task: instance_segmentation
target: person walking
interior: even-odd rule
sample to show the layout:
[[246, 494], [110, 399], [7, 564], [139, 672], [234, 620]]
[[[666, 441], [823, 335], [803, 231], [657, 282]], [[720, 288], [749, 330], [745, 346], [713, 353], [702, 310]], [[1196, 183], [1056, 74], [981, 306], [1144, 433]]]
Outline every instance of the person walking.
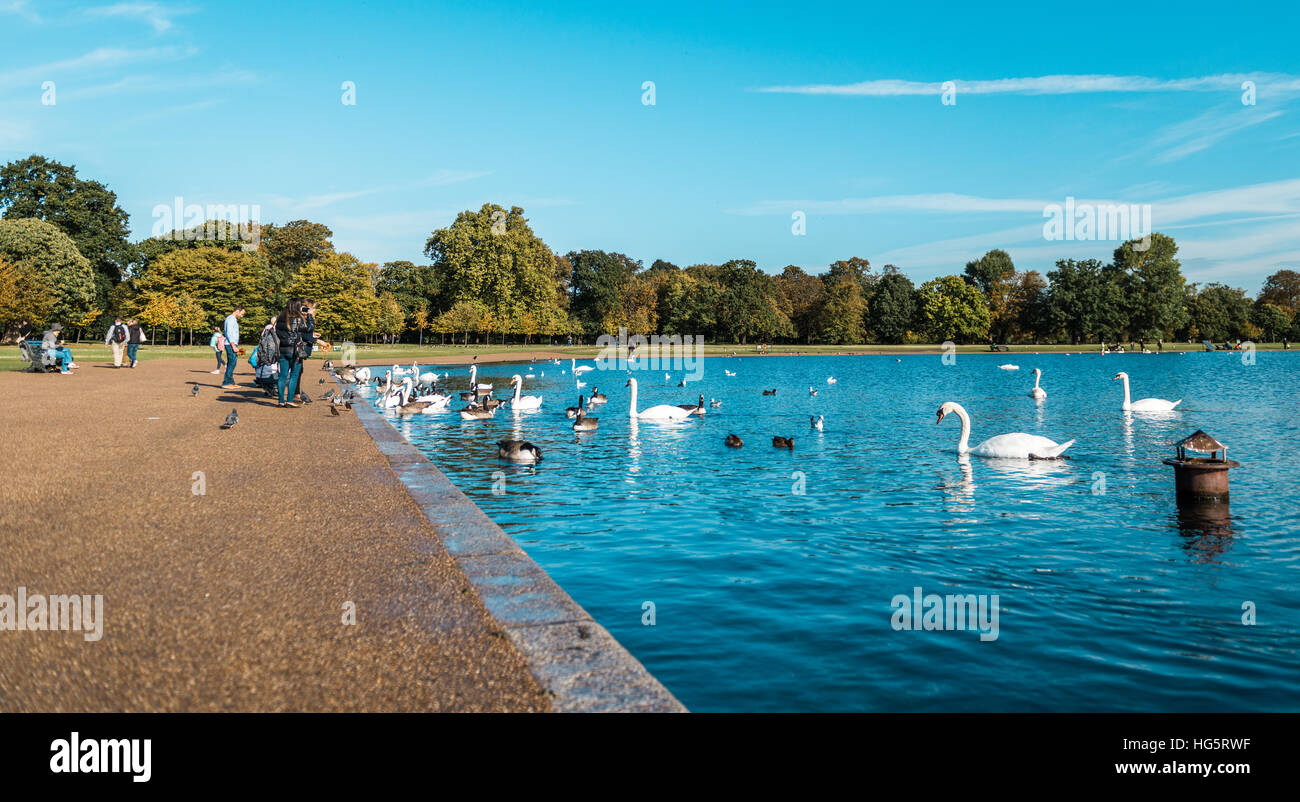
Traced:
[[224, 321], [223, 334], [225, 339], [224, 350], [226, 361], [224, 378], [221, 389], [240, 389], [234, 382], [234, 372], [237, 359], [236, 349], [239, 342], [239, 320], [246, 314], [243, 306], [236, 306]]
[[133, 369], [136, 367], [138, 359], [138, 351], [140, 346], [147, 341], [147, 335], [142, 327], [136, 318], [132, 318], [127, 321], [128, 336], [127, 345], [127, 355], [130, 361], [129, 367]]
[[61, 333], [62, 325], [56, 322], [42, 334], [42, 350], [49, 351], [59, 358], [61, 363], [61, 373], [68, 376], [72, 369], [79, 367], [73, 361], [71, 352], [63, 343]]
[[105, 343], [111, 347], [115, 368], [121, 368], [129, 333], [126, 325], [120, 317], [115, 317], [114, 322], [109, 328], [106, 334]]
[[[280, 407], [300, 407], [295, 401], [304, 357], [307, 347], [305, 339], [310, 325], [301, 300], [296, 298], [291, 300], [276, 321], [276, 333], [279, 343], [279, 372], [277, 381], [278, 402]], [[269, 358], [269, 354], [262, 358]]]
[[217, 368], [209, 372], [214, 375], [218, 375], [222, 373], [225, 364], [224, 355], [225, 339], [220, 327], [213, 326], [209, 345], [215, 352], [217, 363]]

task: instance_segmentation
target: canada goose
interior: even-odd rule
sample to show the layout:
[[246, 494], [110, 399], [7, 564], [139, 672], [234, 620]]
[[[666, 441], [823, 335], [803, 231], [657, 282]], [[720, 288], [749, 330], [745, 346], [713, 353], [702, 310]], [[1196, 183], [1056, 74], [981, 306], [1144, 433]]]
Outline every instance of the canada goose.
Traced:
[[573, 425], [573, 431], [578, 432], [593, 431], [598, 428], [598, 418], [588, 417], [584, 410], [579, 410]]
[[577, 406], [566, 408], [565, 413], [567, 418], [573, 419], [579, 416], [583, 412], [584, 400], [584, 396], [580, 395]]
[[789, 438], [777, 436], [772, 437], [772, 445], [777, 448], [793, 449], [794, 445], [794, 439], [791, 437]]
[[495, 412], [495, 408], [489, 410], [482, 407], [468, 406], [463, 409], [459, 413], [462, 420], [484, 420], [492, 418]]
[[713, 398], [710, 398], [710, 408], [719, 408], [721, 405], [721, 401]]
[[324, 371], [329, 371], [333, 369], [333, 364], [332, 360], [325, 360], [322, 365], [321, 370]]
[[812, 429], [819, 431], [823, 431], [824, 415], [819, 415], [814, 417], [810, 416], [810, 424]]
[[703, 416], [705, 412], [704, 403], [704, 396], [701, 394], [698, 399], [698, 403], [694, 405], [676, 405], [681, 409], [685, 410], [689, 413], [695, 415]]
[[724, 442], [727, 447], [738, 448], [743, 447], [743, 440], [738, 436], [734, 434], [728, 434], [725, 439]]
[[432, 402], [420, 401], [411, 401], [397, 408], [399, 415], [406, 416], [423, 412], [427, 408], [432, 406]]
[[763, 390], [762, 393], [765, 396], [775, 396], [777, 392], [776, 388], [769, 390]]
[[593, 389], [590, 397], [588, 401], [589, 404], [594, 405], [603, 404], [607, 402], [608, 400], [605, 394], [599, 392], [598, 387], [593, 386]]
[[498, 450], [498, 458], [518, 462], [538, 462], [542, 460], [541, 449], [527, 441], [519, 440], [502, 440], [497, 442]]

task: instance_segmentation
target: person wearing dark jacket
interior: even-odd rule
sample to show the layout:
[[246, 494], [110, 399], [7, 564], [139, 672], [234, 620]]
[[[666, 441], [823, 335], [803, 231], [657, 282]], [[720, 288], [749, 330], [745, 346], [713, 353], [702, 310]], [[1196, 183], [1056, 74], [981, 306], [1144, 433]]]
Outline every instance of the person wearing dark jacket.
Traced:
[[147, 336], [142, 327], [136, 318], [132, 318], [127, 321], [128, 336], [127, 345], [127, 355], [130, 360], [129, 368], [135, 368], [137, 364], [138, 350], [141, 344], [147, 341]]
[[279, 373], [277, 384], [279, 407], [298, 407], [294, 400], [297, 392], [306, 346], [305, 338], [310, 327], [300, 299], [294, 298], [290, 301], [282, 313], [276, 320], [275, 328], [280, 347], [279, 360]]
[[111, 347], [112, 354], [115, 368], [121, 368], [129, 334], [127, 326], [120, 317], [116, 317], [113, 324], [107, 330], [104, 344]]

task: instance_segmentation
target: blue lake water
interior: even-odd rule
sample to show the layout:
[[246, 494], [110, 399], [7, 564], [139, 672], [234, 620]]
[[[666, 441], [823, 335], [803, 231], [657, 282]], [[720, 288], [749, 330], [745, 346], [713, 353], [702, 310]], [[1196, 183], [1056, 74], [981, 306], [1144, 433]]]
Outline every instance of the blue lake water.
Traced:
[[[717, 397], [723, 406], [683, 423], [630, 422], [625, 372], [592, 371], [581, 378], [607, 395], [596, 432], [576, 437], [562, 411], [578, 398], [569, 364], [483, 365], [478, 379], [505, 388], [511, 374], [534, 371], [524, 390], [545, 398], [541, 412], [499, 413], [489, 422], [462, 422], [455, 413], [411, 417], [394, 424], [690, 708], [700, 711], [1300, 711], [1300, 423], [1295, 416], [1300, 354], [1262, 352], [1250, 366], [1236, 353], [1068, 355], [959, 355], [952, 366], [935, 356], [708, 358], [702, 380], [677, 388], [682, 372], [639, 372], [640, 407]], [[1229, 445], [1235, 468], [1228, 516], [1181, 511], [1173, 493], [1172, 444], [1200, 427]], [[976, 630], [895, 630], [893, 598], [924, 593], [998, 595], [998, 638], [984, 641]], [[1064, 462], [1016, 462], [955, 455], [960, 423], [953, 415], [936, 425], [936, 409], [946, 399], [960, 402], [973, 417], [971, 445], [995, 434], [1022, 431], [1075, 442]], [[1120, 369], [1131, 374], [1134, 398], [1184, 399], [1176, 413], [1159, 417], [1121, 412]], [[514, 436], [541, 446], [545, 459], [536, 469], [498, 462], [494, 443]], [[1028, 398], [1034, 366], [1042, 369], [1046, 400]], [[444, 387], [466, 389], [467, 370], [454, 367]], [[794, 436], [793, 452], [772, 448], [772, 435]], [[654, 602], [655, 626], [643, 625], [643, 603]], [[493, 495], [493, 472], [505, 473], [505, 494]], [[732, 431], [746, 441], [738, 451], [722, 444]], [[825, 415], [824, 432], [810, 430], [809, 414]], [[1242, 623], [1248, 601], [1257, 624]]]

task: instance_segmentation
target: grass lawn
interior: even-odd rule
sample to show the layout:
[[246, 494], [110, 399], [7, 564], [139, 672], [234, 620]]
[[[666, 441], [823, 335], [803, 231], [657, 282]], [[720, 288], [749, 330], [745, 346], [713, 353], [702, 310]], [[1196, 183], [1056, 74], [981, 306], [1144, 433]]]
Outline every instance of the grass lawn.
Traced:
[[[405, 363], [415, 360], [428, 364], [437, 363], [441, 358], [471, 355], [518, 355], [521, 359], [540, 352], [579, 358], [596, 357], [600, 349], [595, 346], [497, 345], [474, 345], [468, 346], [399, 344], [395, 345], [357, 346], [356, 357], [359, 362], [386, 362]], [[805, 354], [812, 355], [885, 353], [894, 354], [938, 353], [939, 345], [869, 345], [847, 346], [813, 345], [771, 345], [765, 353], [774, 355]], [[139, 351], [139, 361], [180, 357], [207, 360], [214, 369], [216, 365], [212, 349], [205, 345], [187, 346], [163, 346], [145, 345]], [[101, 343], [84, 343], [71, 346], [75, 361], [82, 364], [112, 362], [111, 349]], [[1094, 344], [1081, 346], [1061, 345], [1012, 345], [1009, 353], [1058, 353], [1097, 352], [1100, 346]], [[758, 352], [752, 345], [705, 345], [704, 354], [709, 356], [730, 355], [752, 356]], [[20, 370], [25, 368], [16, 345], [0, 346], [0, 370]], [[959, 353], [997, 355], [991, 353], [986, 345], [964, 345], [956, 347]], [[1165, 351], [1203, 351], [1201, 344], [1166, 343]], [[1281, 343], [1256, 344], [1257, 350], [1281, 350]], [[317, 352], [312, 359], [338, 358], [339, 352], [335, 351], [328, 356]], [[250, 354], [254, 346], [244, 345], [245, 352]]]

